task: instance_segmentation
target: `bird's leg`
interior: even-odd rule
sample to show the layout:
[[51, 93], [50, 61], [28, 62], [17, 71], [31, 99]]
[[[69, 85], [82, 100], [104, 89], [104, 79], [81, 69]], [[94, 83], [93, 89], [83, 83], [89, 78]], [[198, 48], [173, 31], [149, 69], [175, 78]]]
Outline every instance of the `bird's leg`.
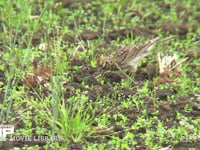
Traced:
[[131, 66], [131, 70], [129, 74], [129, 76], [134, 76], [137, 70], [137, 66], [135, 65], [133, 66]]
[[131, 75], [127, 75], [120, 67], [116, 62], [115, 65], [124, 76], [127, 77], [128, 80], [131, 80], [129, 81], [134, 83], [133, 79], [129, 76]]

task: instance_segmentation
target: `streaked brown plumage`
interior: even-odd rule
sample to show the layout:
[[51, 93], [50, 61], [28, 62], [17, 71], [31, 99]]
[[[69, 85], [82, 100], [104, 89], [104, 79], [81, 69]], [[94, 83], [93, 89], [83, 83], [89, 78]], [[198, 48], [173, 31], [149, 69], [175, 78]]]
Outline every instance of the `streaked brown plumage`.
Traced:
[[133, 46], [126, 46], [122, 47], [112, 54], [110, 56], [106, 57], [103, 63], [103, 68], [106, 68], [107, 66], [110, 68], [119, 68], [117, 67], [124, 68], [132, 68], [132, 72], [135, 72], [137, 69], [137, 63], [143, 58], [148, 55], [148, 52], [153, 49], [153, 48], [158, 41], [160, 39], [157, 37], [143, 44], [141, 44]]

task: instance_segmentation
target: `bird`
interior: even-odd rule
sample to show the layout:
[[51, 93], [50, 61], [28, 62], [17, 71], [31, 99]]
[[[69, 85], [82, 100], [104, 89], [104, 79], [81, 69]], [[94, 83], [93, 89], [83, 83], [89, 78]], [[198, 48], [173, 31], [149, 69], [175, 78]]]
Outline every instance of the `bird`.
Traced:
[[141, 43], [137, 45], [129, 46], [131, 45], [125, 46], [123, 46], [110, 55], [105, 58], [102, 64], [102, 67], [105, 68], [112, 68], [118, 69], [131, 68], [131, 71], [133, 75], [137, 70], [137, 66], [138, 62], [149, 54], [149, 51], [151, 51], [157, 43], [159, 41], [159, 37], [156, 37], [147, 42], [143, 43]]

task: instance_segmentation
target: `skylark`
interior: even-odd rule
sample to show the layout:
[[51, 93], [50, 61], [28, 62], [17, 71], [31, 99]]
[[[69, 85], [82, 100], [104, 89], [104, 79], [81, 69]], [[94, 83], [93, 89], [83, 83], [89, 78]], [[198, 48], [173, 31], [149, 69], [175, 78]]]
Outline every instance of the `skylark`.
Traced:
[[159, 40], [159, 37], [157, 37], [145, 43], [137, 45], [131, 46], [124, 46], [120, 48], [112, 54], [106, 57], [104, 61], [103, 62], [102, 67], [105, 68], [116, 68], [121, 69], [126, 68], [130, 68], [133, 70], [130, 72], [135, 73], [137, 70], [137, 63], [143, 58], [147, 56], [149, 51], [152, 50], [155, 45]]

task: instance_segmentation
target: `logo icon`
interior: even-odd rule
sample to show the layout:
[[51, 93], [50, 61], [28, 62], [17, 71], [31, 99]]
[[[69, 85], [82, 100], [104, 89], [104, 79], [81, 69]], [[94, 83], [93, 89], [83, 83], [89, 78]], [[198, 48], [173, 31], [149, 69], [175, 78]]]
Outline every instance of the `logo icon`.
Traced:
[[6, 135], [14, 133], [14, 125], [0, 125], [0, 141], [6, 141]]

